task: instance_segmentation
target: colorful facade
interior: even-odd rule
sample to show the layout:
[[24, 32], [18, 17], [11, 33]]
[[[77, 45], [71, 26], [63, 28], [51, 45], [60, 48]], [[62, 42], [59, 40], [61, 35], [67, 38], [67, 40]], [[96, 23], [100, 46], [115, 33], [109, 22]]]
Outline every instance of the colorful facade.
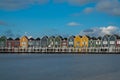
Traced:
[[62, 37], [61, 36], [57, 36], [56, 38], [55, 36], [55, 47], [60, 48], [61, 46], [62, 41]]
[[41, 38], [35, 38], [37, 39], [31, 38], [28, 39], [27, 36], [24, 36], [19, 39], [19, 38], [14, 39], [10, 38], [7, 39], [5, 36], [0, 37], [0, 51], [5, 51], [7, 49], [8, 49], [7, 51], [16, 51], [20, 49], [20, 50], [32, 52], [35, 50], [36, 51], [41, 51], [43, 48], [45, 52], [46, 51], [48, 50], [52, 52], [55, 51], [65, 51], [63, 50], [68, 51], [83, 52], [92, 51], [90, 52], [97, 51], [109, 52], [108, 51], [110, 52], [118, 50], [116, 51], [119, 51], [120, 49], [120, 36], [116, 35], [105, 35], [102, 37], [97, 37], [99, 38], [94, 37], [90, 37], [85, 35], [86, 36], [82, 36], [76, 35], [78, 36], [71, 36], [67, 38], [64, 38], [60, 36], [54, 37], [56, 36], [50, 36], [52, 37], [45, 36], [40, 39]]
[[85, 35], [86, 36], [82, 36], [81, 40], [82, 44], [81, 42], [81, 47], [86, 47], [87, 49], [89, 41], [89, 37]]
[[63, 38], [62, 41], [61, 45], [63, 49], [64, 48], [67, 48], [68, 46], [68, 42], [67, 38]]
[[7, 40], [7, 44], [6, 44], [8, 48], [13, 48], [14, 46], [14, 40], [12, 38], [8, 38]]
[[82, 47], [82, 37], [78, 35], [79, 36], [75, 36], [74, 41], [74, 46], [75, 48], [79, 48]]
[[54, 48], [55, 46], [55, 38], [56, 37], [52, 36], [48, 38], [48, 47], [50, 48]]
[[27, 36], [23, 36], [22, 38], [21, 36], [20, 43], [20, 47], [23, 48], [28, 48], [28, 40]]
[[5, 48], [6, 46], [7, 38], [5, 36], [1, 36], [0, 39], [0, 48]]

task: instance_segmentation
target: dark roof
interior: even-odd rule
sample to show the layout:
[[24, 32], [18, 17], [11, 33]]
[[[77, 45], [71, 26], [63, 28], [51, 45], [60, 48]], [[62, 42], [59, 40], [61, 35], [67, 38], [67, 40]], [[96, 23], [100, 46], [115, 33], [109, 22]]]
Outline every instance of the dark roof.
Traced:
[[105, 34], [107, 35], [103, 35], [109, 37], [111, 36], [109, 34]]
[[75, 36], [71, 35], [73, 36], [69, 36], [69, 39], [71, 37], [75, 38]]
[[39, 36], [37, 39], [36, 37], [36, 40], [40, 40]]
[[48, 36], [43, 36], [42, 39], [44, 38], [48, 38]]
[[116, 37], [116, 39], [120, 39], [120, 36], [116, 34], [114, 34]]
[[80, 38], [83, 38], [81, 37], [83, 36], [79, 35]]
[[34, 38], [30, 38], [29, 40], [34, 40]]
[[48, 38], [55, 38], [55, 36], [51, 36]]
[[100, 39], [101, 41], [102, 37], [100, 36], [96, 39]]
[[95, 37], [90, 38], [93, 40], [97, 40], [97, 38]]
[[67, 38], [63, 38], [62, 40], [67, 40]]
[[7, 40], [14, 40], [12, 38], [8, 38]]
[[18, 38], [14, 39], [17, 40], [21, 40]]

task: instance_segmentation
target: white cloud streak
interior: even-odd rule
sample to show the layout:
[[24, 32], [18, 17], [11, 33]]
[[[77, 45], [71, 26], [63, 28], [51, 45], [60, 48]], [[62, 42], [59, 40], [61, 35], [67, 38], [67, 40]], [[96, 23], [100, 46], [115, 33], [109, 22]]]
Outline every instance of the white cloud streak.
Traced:
[[76, 22], [71, 22], [66, 25], [68, 26], [73, 26], [71, 27], [75, 26], [79, 26], [82, 25]]

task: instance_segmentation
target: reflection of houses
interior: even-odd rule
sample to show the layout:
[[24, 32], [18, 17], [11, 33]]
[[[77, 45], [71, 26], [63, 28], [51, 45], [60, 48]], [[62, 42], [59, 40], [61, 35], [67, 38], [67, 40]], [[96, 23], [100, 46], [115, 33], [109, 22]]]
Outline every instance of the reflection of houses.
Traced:
[[56, 37], [52, 36], [48, 38], [48, 46], [49, 48], [53, 48], [55, 45], [55, 38]]
[[109, 35], [104, 35], [102, 39], [102, 44], [101, 42], [102, 47], [109, 47]]
[[41, 47], [46, 48], [48, 45], [48, 38], [49, 37], [45, 36], [41, 39]]
[[79, 36], [75, 36], [74, 41], [74, 47], [76, 48], [80, 48], [82, 45], [81, 37], [82, 39], [82, 37], [78, 35]]
[[87, 36], [82, 36], [81, 41], [82, 41], [81, 45], [82, 43], [82, 47], [88, 47], [89, 37]]
[[56, 48], [61, 47], [62, 37], [61, 36], [57, 36], [55, 39], [55, 46]]
[[39, 48], [41, 46], [40, 39], [41, 38], [36, 38], [35, 40], [34, 47]]
[[0, 48], [5, 48], [6, 47], [6, 43], [7, 39], [5, 36], [1, 36], [3, 37], [0, 37]]
[[74, 40], [75, 36], [70, 36], [68, 39], [68, 47], [74, 47]]
[[29, 38], [31, 39], [28, 39], [28, 47], [33, 48], [35, 44], [35, 40], [33, 38]]
[[7, 47], [9, 48], [13, 48], [14, 46], [14, 40], [12, 38], [8, 38], [7, 41]]
[[23, 48], [28, 48], [28, 40], [27, 36], [23, 36], [22, 38], [21, 36], [20, 43], [20, 47]]
[[63, 38], [62, 41], [61, 45], [63, 49], [64, 48], [67, 48], [68, 43], [67, 38]]

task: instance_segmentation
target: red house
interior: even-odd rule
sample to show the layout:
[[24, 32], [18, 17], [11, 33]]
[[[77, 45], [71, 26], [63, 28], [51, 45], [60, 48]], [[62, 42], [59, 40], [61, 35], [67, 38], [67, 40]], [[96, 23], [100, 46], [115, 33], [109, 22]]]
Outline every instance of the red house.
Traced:
[[67, 38], [63, 38], [62, 41], [61, 45], [63, 48], [67, 48], [68, 43]]
[[116, 47], [120, 47], [120, 36], [116, 35]]
[[8, 38], [7, 41], [7, 45], [6, 43], [7, 48], [13, 48], [14, 46], [14, 40], [12, 38]]

